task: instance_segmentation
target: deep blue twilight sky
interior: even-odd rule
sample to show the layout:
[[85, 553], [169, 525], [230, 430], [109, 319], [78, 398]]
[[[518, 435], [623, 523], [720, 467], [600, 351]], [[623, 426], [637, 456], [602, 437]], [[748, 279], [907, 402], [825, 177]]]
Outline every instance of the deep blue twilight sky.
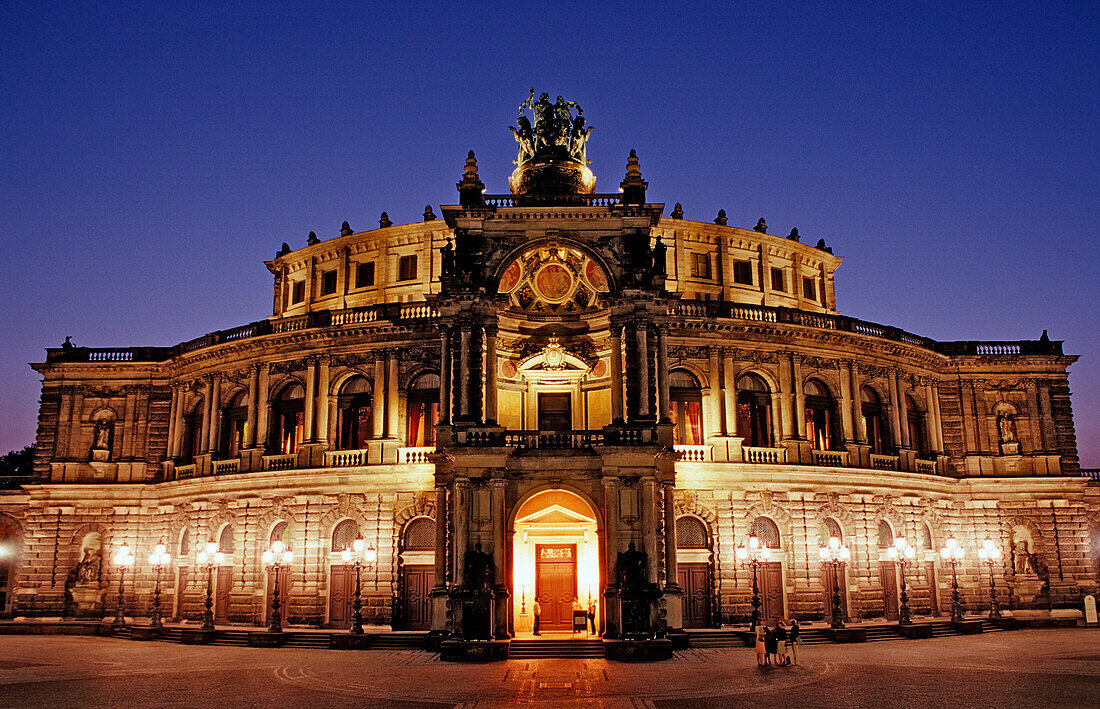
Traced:
[[465, 153], [473, 148], [489, 192], [504, 192], [516, 147], [507, 128], [529, 87], [578, 101], [595, 131], [588, 148], [599, 191], [615, 191], [630, 147], [637, 149], [652, 201], [682, 202], [688, 219], [708, 221], [723, 207], [733, 224], [750, 227], [763, 215], [774, 234], [796, 227], [810, 243], [822, 237], [846, 260], [836, 275], [840, 311], [940, 339], [1035, 339], [1045, 329], [1081, 359], [1070, 371], [1082, 464], [1100, 468], [1100, 244], [1100, 4], [1048, 3], [926, 3], [806, 4], [529, 3], [520, 11], [511, 3], [306, 3], [149, 3], [5, 2], [0, 5], [0, 279], [0, 453], [34, 441], [39, 379], [27, 365], [70, 334], [79, 346], [166, 345], [270, 315], [272, 281], [263, 265], [284, 241], [301, 248], [310, 230], [331, 239], [345, 218], [358, 230], [374, 226], [383, 209], [398, 223], [418, 221], [425, 204], [454, 204]]

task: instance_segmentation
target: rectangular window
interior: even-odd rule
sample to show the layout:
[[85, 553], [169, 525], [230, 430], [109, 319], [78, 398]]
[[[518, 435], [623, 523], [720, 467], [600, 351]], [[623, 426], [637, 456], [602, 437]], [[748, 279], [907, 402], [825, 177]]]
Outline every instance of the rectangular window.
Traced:
[[320, 292], [321, 296], [326, 296], [334, 294], [337, 288], [337, 271], [335, 269], [323, 271], [321, 274]]
[[408, 256], [401, 256], [399, 262], [399, 272], [398, 281], [415, 280], [417, 276], [417, 259], [416, 255], [410, 255]]
[[375, 265], [373, 261], [371, 262], [364, 262], [357, 264], [356, 277], [356, 288], [364, 288], [374, 286], [375, 272]]
[[305, 297], [304, 293], [305, 283], [304, 281], [294, 281], [292, 284], [292, 294], [291, 303], [295, 304], [303, 302]]
[[692, 262], [691, 275], [696, 278], [711, 279], [711, 271], [709, 253], [703, 253], [701, 254], [692, 254]]
[[752, 285], [752, 270], [750, 261], [735, 261], [733, 265], [733, 272], [734, 282], [738, 284]]
[[785, 292], [784, 274], [782, 268], [771, 268], [771, 272], [772, 290], [781, 292]]
[[815, 280], [810, 277], [803, 277], [803, 295], [805, 299], [816, 301], [816, 287]]

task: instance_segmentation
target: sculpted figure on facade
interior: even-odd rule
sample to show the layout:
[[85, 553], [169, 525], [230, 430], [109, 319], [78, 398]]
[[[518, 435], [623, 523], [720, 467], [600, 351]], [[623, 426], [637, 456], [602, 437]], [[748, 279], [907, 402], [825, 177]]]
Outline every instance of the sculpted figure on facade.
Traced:
[[1014, 419], [1010, 414], [1003, 414], [997, 417], [997, 423], [999, 436], [1001, 444], [1014, 443], [1018, 441], [1016, 427]]
[[[516, 121], [517, 127], [509, 127], [520, 147], [515, 162], [519, 167], [533, 160], [556, 159], [566, 158], [586, 165], [586, 142], [593, 129], [585, 126], [585, 119], [580, 115], [584, 112], [577, 103], [558, 96], [555, 102], [551, 103], [548, 93], [542, 93], [536, 100], [533, 87], [529, 96], [518, 108], [520, 115]], [[533, 123], [522, 113], [526, 110], [531, 110], [534, 118]]]

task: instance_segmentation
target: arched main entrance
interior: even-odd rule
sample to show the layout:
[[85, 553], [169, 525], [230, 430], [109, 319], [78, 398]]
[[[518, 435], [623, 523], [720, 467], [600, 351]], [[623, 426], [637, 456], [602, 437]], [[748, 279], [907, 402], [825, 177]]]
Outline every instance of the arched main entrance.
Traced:
[[541, 632], [570, 631], [574, 598], [586, 608], [593, 604], [598, 618], [601, 587], [597, 515], [589, 503], [578, 494], [562, 489], [549, 489], [537, 492], [522, 502], [516, 512], [513, 530], [513, 614], [517, 634], [532, 633], [536, 598], [541, 608]]

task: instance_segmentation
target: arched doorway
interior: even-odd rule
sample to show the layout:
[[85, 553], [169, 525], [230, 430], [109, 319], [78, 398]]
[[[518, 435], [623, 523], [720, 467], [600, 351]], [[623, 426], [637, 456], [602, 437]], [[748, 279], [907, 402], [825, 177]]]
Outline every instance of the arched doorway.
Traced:
[[13, 592], [16, 586], [15, 579], [16, 564], [19, 554], [20, 536], [16, 527], [6, 524], [4, 519], [0, 517], [0, 617], [10, 617], [13, 610]]
[[425, 515], [411, 520], [406, 524], [401, 536], [400, 560], [401, 564], [401, 594], [402, 602], [401, 613], [402, 627], [407, 630], [428, 630], [431, 626], [431, 606], [429, 593], [434, 584], [434, 553], [436, 529], [435, 520]]
[[520, 634], [532, 632], [536, 600], [541, 610], [541, 632], [570, 631], [574, 598], [586, 608], [593, 607], [598, 618], [601, 588], [597, 515], [589, 503], [578, 494], [562, 489], [547, 489], [533, 494], [520, 504], [516, 511], [513, 529], [513, 614], [516, 632]]

